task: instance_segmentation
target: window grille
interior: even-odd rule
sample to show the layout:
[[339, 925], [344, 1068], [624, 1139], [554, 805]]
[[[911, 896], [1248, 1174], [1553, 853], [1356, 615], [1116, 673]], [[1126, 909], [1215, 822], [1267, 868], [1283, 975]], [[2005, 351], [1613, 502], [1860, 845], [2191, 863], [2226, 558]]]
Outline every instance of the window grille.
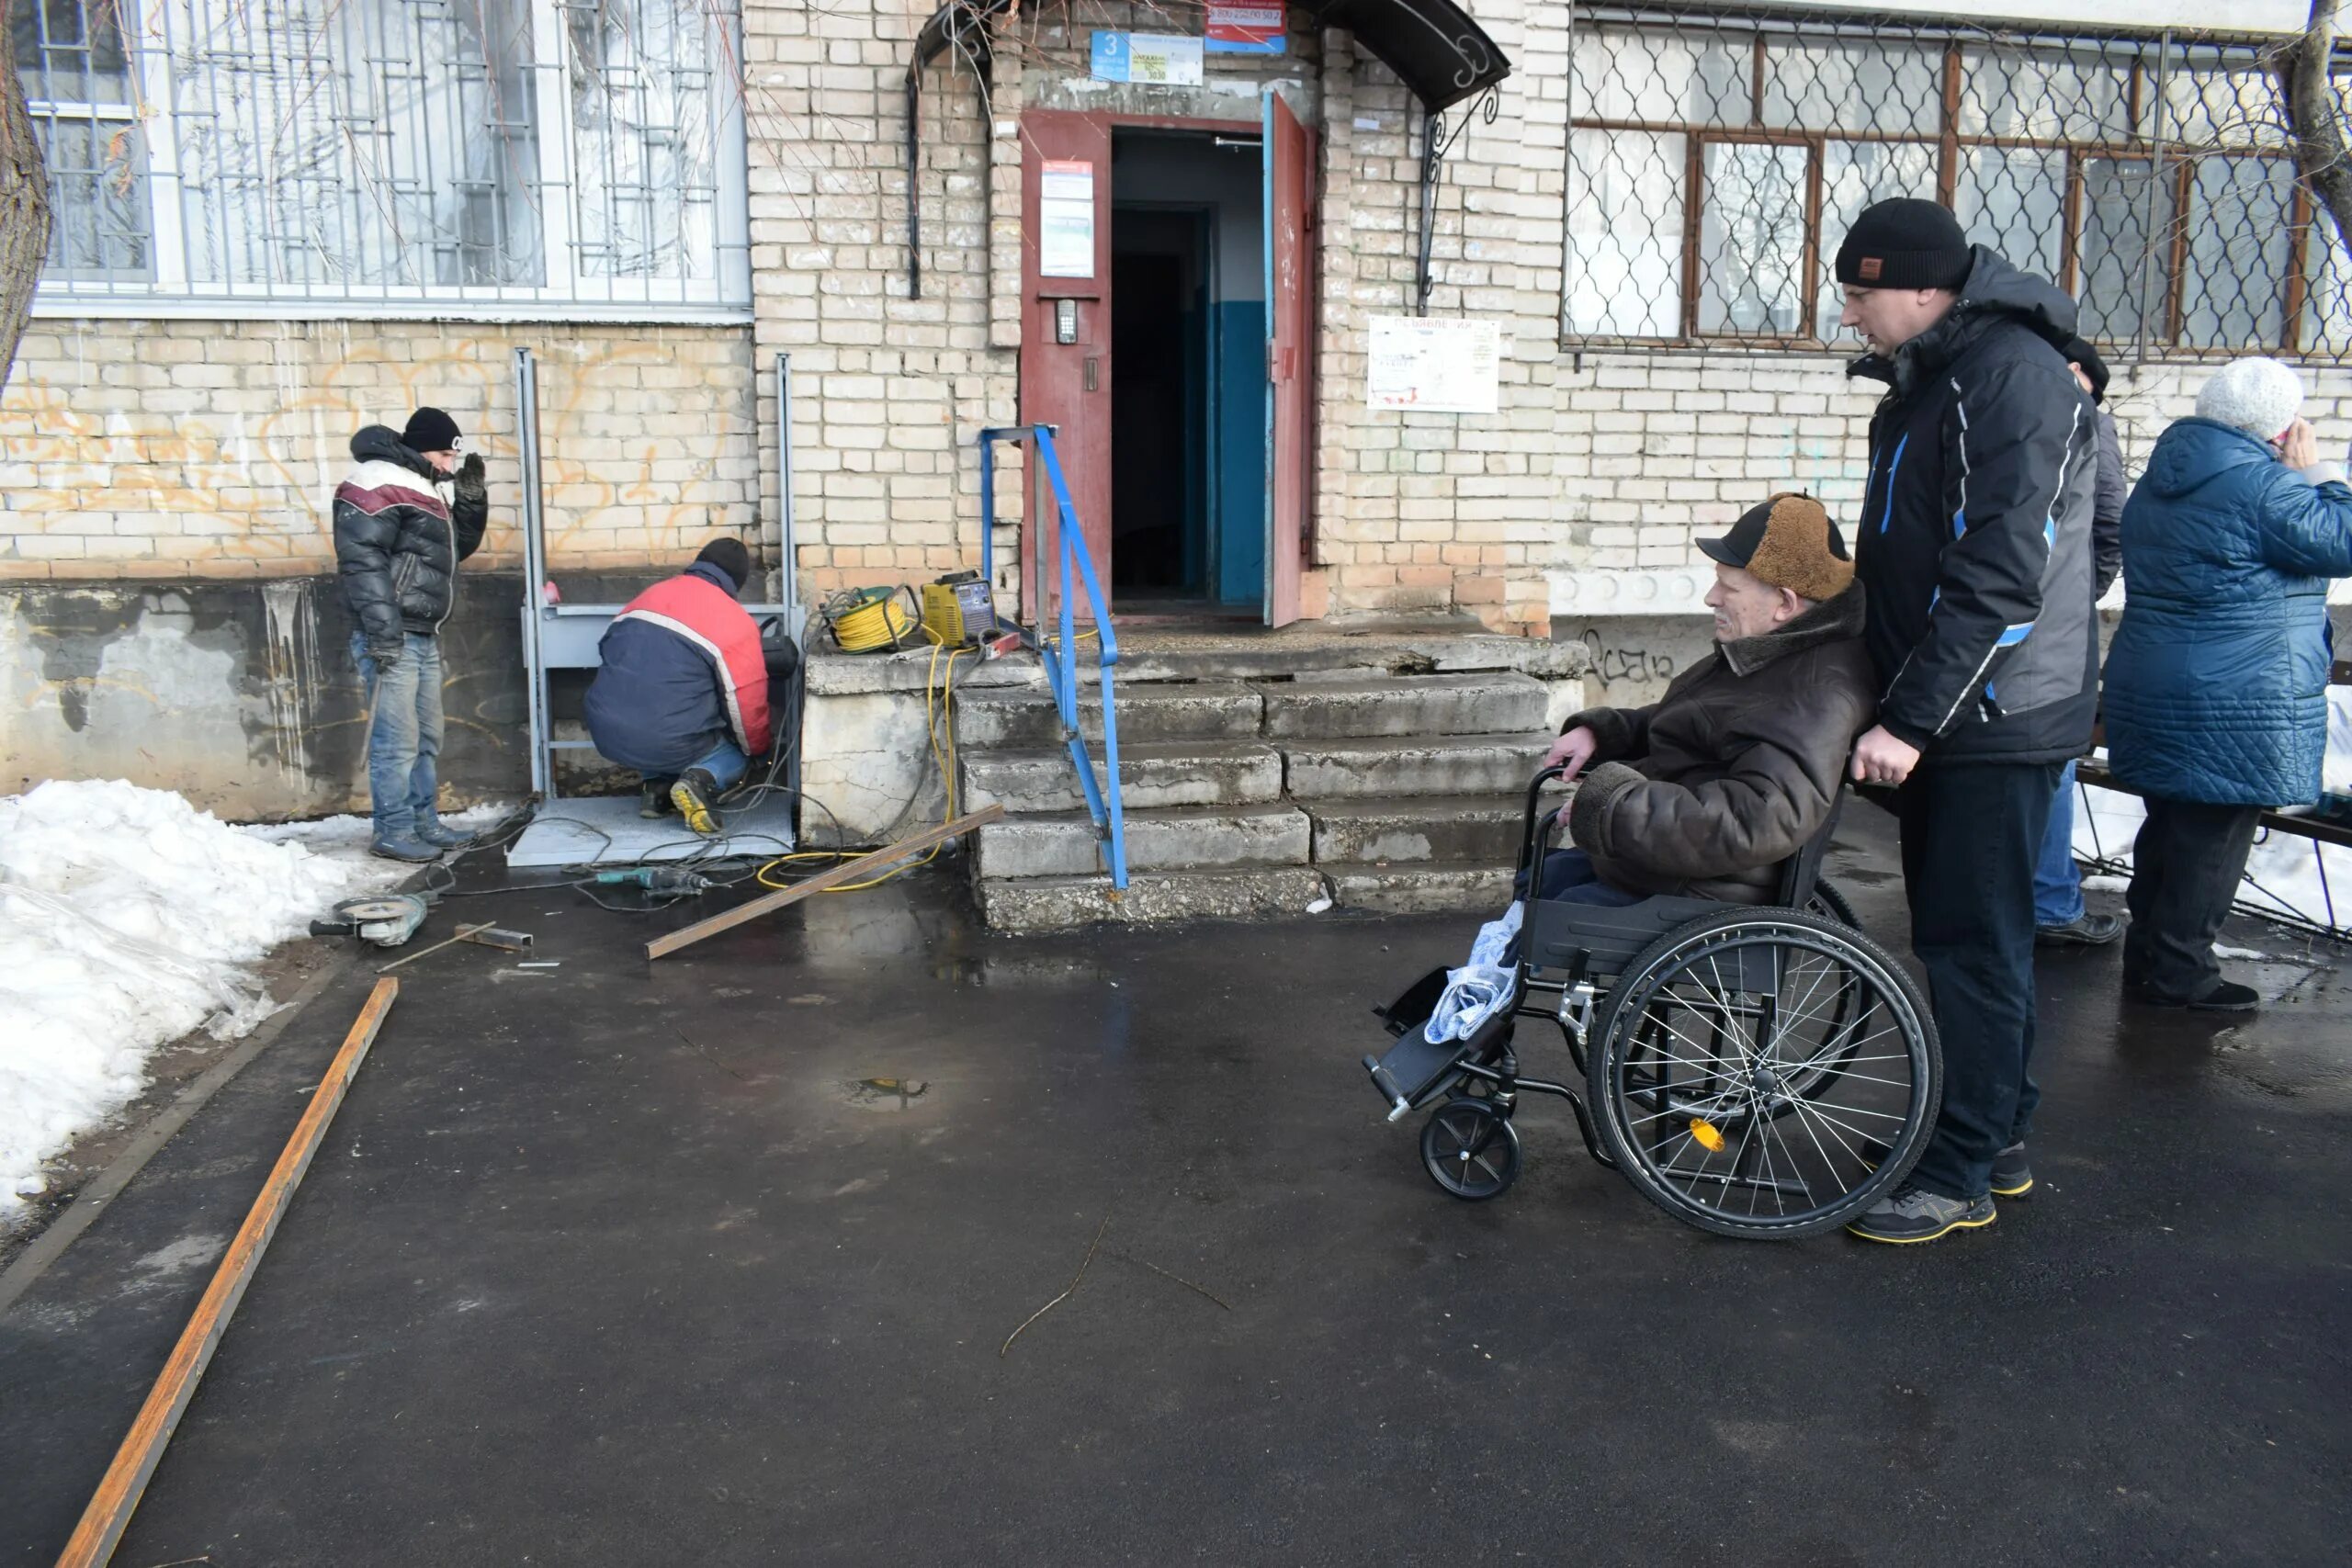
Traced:
[[56, 309], [178, 300], [193, 306], [518, 314], [741, 309], [750, 299], [743, 143], [733, 10], [720, 0], [8, 0], [16, 54], [50, 169], [56, 229], [39, 302]]
[[2140, 358], [2271, 352], [2335, 361], [2352, 351], [2346, 248], [2294, 170], [2282, 90], [2267, 51], [2279, 42], [2159, 35], [2047, 36], [1952, 24], [1838, 22], [1788, 12], [1702, 14], [1576, 5], [1571, 52], [1567, 271], [1562, 335], [1569, 347], [1634, 344], [1821, 350], [1841, 342], [1834, 257], [1851, 219], [1872, 201], [1897, 195], [1942, 199], [1975, 240], [2076, 297], [2086, 336]]

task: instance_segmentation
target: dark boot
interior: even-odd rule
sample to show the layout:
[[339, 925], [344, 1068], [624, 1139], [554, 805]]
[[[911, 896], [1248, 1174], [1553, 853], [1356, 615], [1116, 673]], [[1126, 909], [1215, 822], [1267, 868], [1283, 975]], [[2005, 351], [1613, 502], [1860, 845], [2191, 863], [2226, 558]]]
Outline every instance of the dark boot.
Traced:
[[648, 778], [642, 784], [639, 815], [642, 819], [656, 820], [676, 813], [677, 807], [671, 797], [674, 780]]

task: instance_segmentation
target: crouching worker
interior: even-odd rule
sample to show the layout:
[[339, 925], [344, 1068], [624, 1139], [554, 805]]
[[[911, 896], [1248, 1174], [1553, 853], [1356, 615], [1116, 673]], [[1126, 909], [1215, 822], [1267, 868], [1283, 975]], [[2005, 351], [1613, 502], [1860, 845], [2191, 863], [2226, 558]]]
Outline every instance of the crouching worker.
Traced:
[[643, 817], [657, 818], [674, 808], [697, 835], [715, 835], [723, 828], [716, 803], [772, 745], [771, 675], [787, 680], [797, 660], [791, 644], [764, 645], [754, 621], [737, 601], [752, 572], [749, 550], [737, 539], [722, 538], [707, 545], [684, 572], [651, 586], [627, 604], [599, 643], [600, 667], [584, 698], [583, 716], [595, 748], [604, 757], [644, 774]]
[[1726, 536], [1697, 545], [1715, 564], [1716, 584], [1704, 600], [1713, 613], [1716, 647], [1712, 655], [1674, 680], [1658, 704], [1637, 709], [1594, 708], [1571, 716], [1545, 761], [1583, 780], [1566, 810], [1573, 848], [1554, 852], [1543, 866], [1544, 897], [1617, 907], [1665, 893], [1758, 905], [1775, 898], [1778, 867], [1823, 827], [1834, 807], [1854, 741], [1874, 720], [1874, 680], [1863, 642], [1865, 599], [1841, 535], [1821, 505], [1807, 496], [1783, 493], [1746, 513]]

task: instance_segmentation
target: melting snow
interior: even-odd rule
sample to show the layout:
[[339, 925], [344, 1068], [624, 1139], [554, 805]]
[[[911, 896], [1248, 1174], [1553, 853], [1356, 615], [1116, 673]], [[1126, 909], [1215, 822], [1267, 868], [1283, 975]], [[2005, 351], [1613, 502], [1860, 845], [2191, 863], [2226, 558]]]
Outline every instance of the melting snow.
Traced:
[[[364, 818], [242, 830], [192, 807], [182, 796], [116, 781], [51, 781], [0, 803], [0, 1221], [45, 1187], [42, 1167], [80, 1133], [111, 1116], [140, 1091], [153, 1050], [200, 1026], [220, 1040], [241, 1037], [274, 1010], [251, 965], [341, 898], [397, 885], [410, 869], [368, 858]], [[464, 827], [487, 827], [503, 814], [485, 807], [456, 819]]]

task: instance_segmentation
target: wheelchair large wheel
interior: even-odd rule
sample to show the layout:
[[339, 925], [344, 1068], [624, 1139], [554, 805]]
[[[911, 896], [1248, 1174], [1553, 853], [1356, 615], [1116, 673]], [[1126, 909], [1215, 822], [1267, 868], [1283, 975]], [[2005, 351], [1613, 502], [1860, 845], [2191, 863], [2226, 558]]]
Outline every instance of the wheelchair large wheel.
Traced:
[[1823, 916], [1852, 930], [1860, 930], [1860, 924], [1844, 893], [1826, 878], [1816, 879], [1813, 893], [1803, 908], [1808, 912]]
[[1731, 907], [1687, 923], [1653, 942], [1623, 970], [1598, 1015], [1587, 1083], [1604, 1146], [1639, 1191], [1681, 1220], [1718, 1234], [1752, 1238], [1792, 1238], [1827, 1233], [1857, 1216], [1907, 1176], [1929, 1135], [1940, 1100], [1940, 1058], [1928, 1004], [1895, 959], [1860, 932], [1810, 911]]
[[1464, 1201], [1479, 1201], [1498, 1197], [1509, 1189], [1520, 1172], [1522, 1156], [1519, 1138], [1506, 1111], [1484, 1099], [1458, 1098], [1447, 1101], [1431, 1113], [1421, 1134], [1420, 1149], [1426, 1170], [1442, 1190]]

